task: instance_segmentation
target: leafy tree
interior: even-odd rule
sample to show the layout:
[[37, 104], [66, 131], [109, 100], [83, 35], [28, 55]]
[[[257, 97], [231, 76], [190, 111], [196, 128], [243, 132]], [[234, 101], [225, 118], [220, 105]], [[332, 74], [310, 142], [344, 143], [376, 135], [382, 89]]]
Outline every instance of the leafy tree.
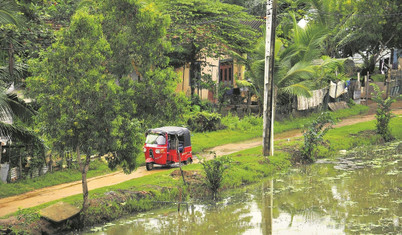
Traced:
[[148, 4], [134, 0], [127, 0], [105, 1], [90, 0], [82, 2], [80, 8], [89, 8], [92, 12], [102, 14], [105, 19], [102, 24], [103, 32], [111, 47], [113, 53], [108, 59], [106, 66], [107, 70], [116, 77], [120, 86], [126, 91], [126, 96], [121, 98], [122, 107], [129, 107], [134, 104], [137, 106], [134, 117], [140, 120], [145, 127], [168, 124], [180, 118], [183, 113], [188, 102], [184, 95], [175, 92], [178, 80], [178, 74], [174, 72], [171, 68], [167, 67], [169, 58], [165, 55], [170, 49], [170, 44], [167, 40], [166, 35], [169, 22], [169, 18], [158, 11], [152, 2]]
[[326, 55], [333, 57], [347, 57], [358, 53], [363, 57], [365, 64], [365, 70], [373, 71], [375, 64], [380, 58], [381, 53], [387, 49], [398, 48], [402, 47], [400, 38], [402, 27], [400, 9], [400, 2], [391, 0], [365, 0], [361, 1], [357, 0], [328, 1], [318, 0], [310, 0], [310, 6], [314, 9], [309, 16], [313, 21], [322, 23], [328, 28], [329, 32], [326, 38], [325, 43]]
[[169, 18], [158, 11], [156, 9], [153, 3], [146, 4], [136, 0], [118, 0], [114, 1], [95, 1], [99, 6], [99, 10], [105, 19], [102, 24], [103, 29], [105, 36], [109, 43], [113, 54], [107, 69], [119, 78], [130, 74], [134, 71], [140, 76], [140, 80], [147, 72], [153, 68], [161, 66], [166, 66], [168, 62], [168, 58], [164, 55], [165, 51], [169, 50], [170, 45], [166, 38], [166, 31], [169, 24]]
[[228, 53], [233, 50], [240, 54], [251, 50], [257, 35], [255, 31], [249, 26], [241, 22], [254, 19], [249, 16], [242, 7], [234, 5], [222, 3], [218, 0], [177, 0], [171, 1], [163, 0], [159, 0], [159, 7], [166, 13], [170, 15], [172, 22], [169, 29], [169, 37], [175, 50], [169, 54], [170, 59], [170, 64], [176, 67], [181, 66], [186, 63], [190, 63], [190, 70], [192, 73], [190, 80], [191, 92], [192, 97], [201, 77], [196, 74], [200, 74], [200, 64], [205, 63], [203, 57], [208, 56], [217, 58], [224, 53]]
[[182, 119], [184, 114], [188, 111], [187, 108], [189, 102], [183, 93], [176, 93], [175, 91], [177, 84], [178, 75], [172, 68], [167, 68], [165, 69], [156, 69], [145, 74], [143, 81], [139, 82], [133, 82], [132, 89], [134, 90], [130, 102], [134, 101], [137, 105], [136, 116], [144, 122], [145, 126], [160, 126], [168, 124], [172, 124], [176, 121]]
[[[37, 131], [43, 135], [52, 144], [53, 148], [60, 151], [64, 149], [73, 149], [77, 151], [77, 157], [82, 175], [83, 195], [83, 210], [86, 211], [88, 199], [87, 174], [92, 154], [101, 155], [111, 153], [112, 155], [108, 158], [110, 167], [114, 167], [118, 164], [123, 166], [124, 171], [129, 172], [136, 167], [135, 159], [139, 152], [138, 143], [141, 139], [139, 133], [139, 122], [132, 118], [135, 108], [134, 104], [128, 107], [122, 106], [120, 99], [125, 96], [126, 90], [116, 84], [115, 79], [106, 72], [105, 65], [111, 52], [110, 47], [103, 34], [101, 25], [102, 17], [98, 15], [90, 15], [84, 11], [79, 11], [72, 18], [70, 28], [61, 30], [58, 34], [58, 39], [49, 50], [42, 54], [42, 60], [33, 62], [31, 68], [34, 75], [28, 81], [30, 94], [34, 96], [40, 106], [36, 119], [38, 127]], [[81, 160], [81, 152], [85, 153], [85, 159]]]

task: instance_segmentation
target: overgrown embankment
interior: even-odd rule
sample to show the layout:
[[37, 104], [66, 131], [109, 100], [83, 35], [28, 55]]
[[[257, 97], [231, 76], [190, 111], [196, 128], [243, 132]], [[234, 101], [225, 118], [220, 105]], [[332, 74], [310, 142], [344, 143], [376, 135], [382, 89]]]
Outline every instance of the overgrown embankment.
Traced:
[[[91, 191], [91, 205], [82, 222], [87, 226], [110, 221], [129, 214], [169, 205], [173, 202], [203, 199], [210, 195], [205, 184], [201, 165], [195, 164], [182, 167], [186, 173], [185, 177], [187, 185], [183, 184], [177, 169], [171, 169], [116, 185]], [[264, 177], [271, 176], [277, 172], [286, 170], [291, 167], [292, 155], [300, 146], [303, 139], [299, 138], [293, 141], [282, 140], [275, 143], [277, 150], [275, 156], [266, 158], [261, 155], [261, 147], [246, 150], [230, 155], [232, 163], [224, 180], [220, 192], [229, 192], [233, 189], [260, 181]], [[375, 120], [330, 130], [325, 137], [330, 141], [330, 149], [319, 148], [319, 156], [328, 157], [335, 156], [340, 150], [353, 148], [359, 146], [378, 144], [382, 142], [381, 137], [375, 134]], [[43, 221], [33, 215], [37, 214], [38, 210], [50, 204], [48, 204], [28, 210], [19, 211], [19, 218], [11, 228], [15, 230], [26, 230], [39, 233], [46, 227]], [[402, 118], [398, 117], [391, 120], [390, 124], [392, 133], [396, 139], [401, 140], [402, 135], [399, 131], [402, 127]], [[76, 195], [62, 200], [77, 206], [81, 204], [81, 195]], [[69, 223], [64, 229], [74, 228], [74, 223]], [[31, 226], [25, 226], [24, 221], [31, 222]], [[31, 217], [36, 218], [30, 221]]]
[[[230, 116], [222, 117], [222, 124], [228, 127], [224, 130], [202, 133], [192, 133], [193, 152], [198, 153], [206, 149], [230, 143], [236, 143], [262, 136], [262, 118], [258, 117], [250, 116], [240, 119], [236, 116]], [[11, 197], [9, 196], [17, 195], [38, 189], [81, 180], [81, 173], [77, 167], [70, 169], [64, 169], [64, 170], [46, 174], [38, 178], [28, 179], [19, 181], [9, 184], [4, 184], [0, 183], [0, 198]], [[314, 113], [308, 116], [295, 118], [291, 117], [276, 123], [275, 128], [275, 133], [282, 133], [289, 130], [299, 129], [303, 127], [304, 123], [311, 121], [319, 114]], [[368, 106], [356, 105], [349, 109], [333, 112], [334, 117], [339, 119], [351, 116], [362, 114], [367, 112]], [[91, 169], [88, 174], [88, 178], [112, 173], [105, 164], [94, 162], [90, 164]], [[137, 165], [145, 165], [145, 158], [141, 155], [137, 157]]]

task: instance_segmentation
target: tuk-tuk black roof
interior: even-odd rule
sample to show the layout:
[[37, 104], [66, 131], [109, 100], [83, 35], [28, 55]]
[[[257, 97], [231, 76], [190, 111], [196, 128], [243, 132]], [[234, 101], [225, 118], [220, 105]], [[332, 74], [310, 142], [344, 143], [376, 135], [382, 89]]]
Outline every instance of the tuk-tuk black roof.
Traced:
[[150, 133], [167, 134], [171, 135], [184, 136], [184, 146], [191, 146], [190, 133], [190, 132], [187, 128], [181, 127], [170, 126], [166, 126], [164, 127], [156, 128], [152, 129], [148, 129], [146, 133], [148, 134]]

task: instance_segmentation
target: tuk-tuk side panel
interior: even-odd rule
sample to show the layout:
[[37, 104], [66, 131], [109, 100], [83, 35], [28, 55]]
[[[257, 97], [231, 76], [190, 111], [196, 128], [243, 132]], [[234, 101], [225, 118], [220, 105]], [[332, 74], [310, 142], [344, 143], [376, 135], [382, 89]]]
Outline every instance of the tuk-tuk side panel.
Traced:
[[192, 149], [190, 145], [189, 147], [185, 147], [183, 153], [181, 155], [181, 161], [186, 161], [189, 159], [187, 158], [192, 158]]

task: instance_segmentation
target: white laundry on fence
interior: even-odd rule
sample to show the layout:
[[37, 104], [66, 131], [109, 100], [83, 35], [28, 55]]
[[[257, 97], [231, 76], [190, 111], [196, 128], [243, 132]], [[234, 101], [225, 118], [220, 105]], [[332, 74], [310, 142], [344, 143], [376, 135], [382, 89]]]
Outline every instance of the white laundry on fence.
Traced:
[[338, 97], [346, 92], [348, 91], [345, 88], [345, 83], [344, 81], [340, 81], [336, 83], [333, 83], [331, 80], [330, 84], [329, 95], [333, 98], [338, 98]]
[[312, 92], [312, 96], [309, 98], [301, 96], [297, 96], [297, 110], [307, 110], [311, 108], [314, 108], [322, 104], [325, 96], [327, 94], [327, 90], [328, 89], [324, 88], [319, 90], [315, 90]]

